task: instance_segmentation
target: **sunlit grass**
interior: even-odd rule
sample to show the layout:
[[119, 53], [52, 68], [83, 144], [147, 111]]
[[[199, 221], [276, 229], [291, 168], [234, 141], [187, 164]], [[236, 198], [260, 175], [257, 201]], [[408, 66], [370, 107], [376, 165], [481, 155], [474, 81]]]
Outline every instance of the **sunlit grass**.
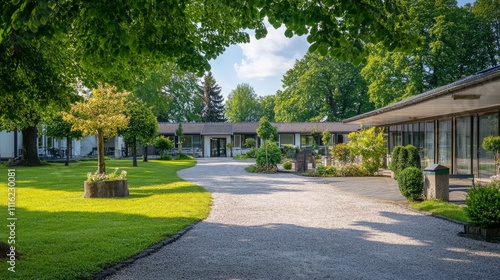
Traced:
[[[127, 170], [130, 196], [124, 198], [104, 199], [83, 199], [83, 185], [87, 172], [95, 172], [96, 162], [91, 161], [76, 163], [66, 167], [62, 164], [33, 168], [16, 167], [17, 194], [16, 199], [16, 249], [21, 255], [16, 264], [16, 274], [7, 271], [7, 263], [2, 260], [0, 279], [48, 279], [89, 279], [101, 270], [133, 255], [177, 232], [188, 225], [207, 216], [211, 202], [210, 194], [203, 188], [182, 180], [175, 175], [178, 170], [196, 165], [194, 161], [160, 161], [140, 162], [138, 167], [131, 167], [131, 161], [121, 160], [110, 160], [106, 162], [108, 172], [116, 167]], [[7, 215], [7, 167], [0, 167], [0, 203], [5, 223]], [[8, 233], [5, 225], [0, 232], [0, 240], [6, 242]]]
[[412, 202], [408, 205], [415, 209], [428, 212], [464, 222], [467, 222], [468, 220], [466, 212], [466, 207], [447, 202], [445, 202], [438, 200], [425, 200], [421, 202]]

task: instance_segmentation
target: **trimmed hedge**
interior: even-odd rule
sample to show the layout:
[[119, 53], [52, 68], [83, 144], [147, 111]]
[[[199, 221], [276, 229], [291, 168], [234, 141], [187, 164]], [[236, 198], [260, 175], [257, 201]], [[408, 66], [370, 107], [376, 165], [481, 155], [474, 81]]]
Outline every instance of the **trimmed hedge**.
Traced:
[[397, 172], [398, 163], [399, 159], [399, 155], [402, 148], [403, 150], [403, 146], [395, 146], [393, 149], [391, 156], [391, 161], [389, 165], [389, 169], [395, 173]]
[[283, 168], [286, 170], [291, 170], [292, 168], [292, 162], [290, 161], [285, 161], [283, 164]]
[[422, 197], [424, 187], [423, 176], [423, 172], [419, 168], [415, 167], [406, 168], [398, 174], [398, 184], [400, 191], [404, 197], [411, 201], [416, 200]]
[[476, 186], [469, 190], [466, 200], [467, 207], [466, 210], [468, 217], [472, 224], [485, 228], [489, 228], [500, 227], [500, 180], [495, 180], [486, 186]]

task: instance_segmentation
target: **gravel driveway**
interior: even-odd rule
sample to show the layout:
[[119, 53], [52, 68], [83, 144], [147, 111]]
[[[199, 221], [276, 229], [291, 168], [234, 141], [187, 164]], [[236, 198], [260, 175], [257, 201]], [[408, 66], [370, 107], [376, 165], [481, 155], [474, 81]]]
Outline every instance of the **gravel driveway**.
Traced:
[[452, 222], [424, 215], [401, 206], [355, 195], [336, 188], [334, 180], [303, 177], [290, 174], [251, 174], [243, 170], [249, 163], [230, 159], [200, 159], [195, 167], [180, 171], [178, 176], [203, 186], [212, 193], [214, 201], [210, 215], [180, 239], [149, 256], [141, 259], [114, 275], [109, 279], [351, 279], [500, 279], [500, 245], [473, 240], [456, 236], [463, 227]]

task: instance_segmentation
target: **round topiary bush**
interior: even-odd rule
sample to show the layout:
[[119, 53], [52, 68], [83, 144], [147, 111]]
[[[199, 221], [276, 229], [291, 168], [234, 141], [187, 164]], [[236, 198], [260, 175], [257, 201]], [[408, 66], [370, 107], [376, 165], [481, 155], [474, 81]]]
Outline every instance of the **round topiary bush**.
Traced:
[[397, 179], [397, 175], [398, 177], [400, 172], [401, 172], [408, 167], [408, 150], [404, 147], [402, 147], [399, 152], [398, 157], [395, 174]]
[[[268, 160], [267, 164], [273, 167], [276, 167], [279, 162], [281, 162], [281, 151], [279, 147], [273, 142], [267, 142], [267, 146]], [[264, 145], [258, 149], [256, 153], [256, 162], [258, 166], [262, 166], [266, 165], [266, 145]]]
[[491, 228], [500, 227], [500, 180], [495, 180], [485, 187], [480, 185], [472, 188], [468, 193], [466, 200], [467, 207], [466, 212], [471, 223], [482, 228]]
[[397, 180], [400, 191], [404, 197], [410, 200], [416, 200], [422, 197], [424, 187], [423, 180], [423, 172], [419, 168], [413, 167], [409, 167], [399, 172]]
[[283, 164], [283, 168], [286, 170], [291, 170], [292, 168], [292, 162], [290, 161], [285, 161]]

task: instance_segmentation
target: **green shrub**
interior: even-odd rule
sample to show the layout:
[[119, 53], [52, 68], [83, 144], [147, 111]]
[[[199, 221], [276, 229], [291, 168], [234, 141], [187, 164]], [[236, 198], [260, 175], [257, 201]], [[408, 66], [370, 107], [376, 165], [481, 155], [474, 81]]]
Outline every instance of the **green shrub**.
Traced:
[[326, 167], [322, 165], [318, 165], [316, 168], [316, 172], [320, 175], [324, 176], [326, 172]]
[[234, 156], [234, 159], [242, 160], [243, 159], [248, 159], [248, 156], [246, 155], [238, 155]]
[[328, 165], [330, 166], [326, 166], [326, 168], [325, 175], [328, 176], [332, 177], [337, 176], [337, 170], [334, 166]]
[[286, 170], [291, 170], [292, 168], [292, 162], [290, 161], [285, 161], [283, 164], [283, 168]]
[[348, 137], [350, 141], [347, 144], [353, 156], [360, 156], [362, 159], [362, 165], [371, 175], [378, 171], [381, 165], [382, 165], [381, 160], [387, 153], [386, 142], [384, 137], [384, 133], [383, 129], [379, 129], [377, 133], [376, 127], [369, 127], [371, 128], [361, 130], [356, 132], [349, 133]]
[[398, 178], [400, 172], [401, 172], [408, 167], [408, 150], [403, 147], [402, 147], [399, 152], [397, 164], [395, 174], [397, 179], [397, 176]]
[[[281, 161], [281, 151], [279, 147], [273, 142], [267, 141], [266, 144], [259, 148], [256, 153], [256, 162], [258, 166], [263, 166], [268, 164], [269, 165], [276, 168], [277, 164]], [[266, 164], [266, 146], [267, 144], [268, 161]]]
[[169, 155], [163, 154], [165, 155], [162, 155], [160, 159], [163, 160], [172, 160], [171, 156]]
[[407, 167], [415, 167], [421, 169], [421, 160], [420, 155], [418, 151], [418, 148], [412, 145], [408, 145], [404, 148], [407, 150], [408, 154], [408, 160]]
[[183, 153], [179, 153], [175, 158], [175, 160], [186, 160], [193, 159], [193, 157]]
[[400, 191], [404, 197], [408, 199], [413, 201], [418, 199], [422, 197], [424, 187], [423, 182], [423, 173], [421, 169], [414, 167], [409, 167], [399, 172], [397, 181]]
[[468, 193], [466, 200], [467, 207], [466, 210], [469, 220], [474, 224], [483, 228], [487, 228], [500, 227], [500, 180], [495, 180], [485, 187], [480, 185], [472, 188]]
[[255, 148], [251, 148], [245, 155], [248, 157], [246, 158], [255, 158], [256, 156], [256, 152]]
[[332, 147], [331, 152], [332, 157], [339, 162], [342, 166], [347, 164], [348, 163], [353, 161], [353, 159], [351, 155], [349, 147], [345, 144], [343, 143], [339, 143]]
[[391, 156], [391, 161], [389, 165], [389, 169], [395, 173], [397, 172], [397, 168], [398, 164], [399, 156], [401, 149], [403, 149], [403, 146], [399, 146], [399, 145], [394, 147]]
[[288, 158], [295, 158], [296, 156], [300, 151], [300, 149], [299, 148], [289, 144], [284, 144], [283, 146], [282, 144], [283, 150], [283, 154]]
[[340, 176], [345, 177], [362, 177], [371, 175], [370, 173], [364, 166], [360, 165], [353, 164], [349, 164], [344, 166], [337, 172]]
[[244, 147], [251, 148], [251, 149], [256, 147], [256, 140], [253, 138], [246, 138], [245, 140]]

